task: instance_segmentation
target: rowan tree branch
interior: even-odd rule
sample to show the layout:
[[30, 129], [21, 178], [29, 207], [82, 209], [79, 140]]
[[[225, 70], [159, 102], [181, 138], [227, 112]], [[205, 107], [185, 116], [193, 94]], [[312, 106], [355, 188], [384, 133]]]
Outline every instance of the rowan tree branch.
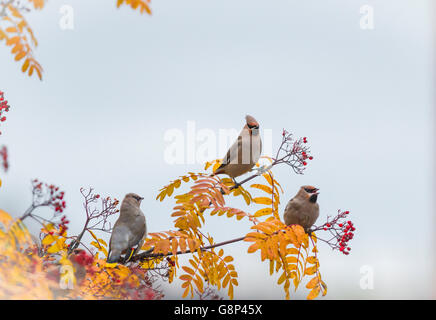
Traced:
[[[166, 254], [158, 253], [149, 253], [153, 251], [154, 250], [152, 249], [151, 249], [147, 251], [136, 255], [132, 257], [129, 261], [136, 261], [148, 258], [155, 258], [162, 257], [171, 256], [174, 254], [171, 252]], [[225, 241], [208, 246], [202, 247], [199, 249], [203, 251], [222, 246], [241, 241], [245, 239], [245, 235], [244, 237], [237, 238]], [[177, 255], [192, 253], [190, 250], [187, 250], [183, 252], [181, 251], [177, 251]]]

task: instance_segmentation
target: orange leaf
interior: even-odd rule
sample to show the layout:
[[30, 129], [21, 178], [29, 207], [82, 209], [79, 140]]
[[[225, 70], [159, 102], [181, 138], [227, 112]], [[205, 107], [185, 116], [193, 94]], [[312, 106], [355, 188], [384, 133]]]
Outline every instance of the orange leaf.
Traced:
[[186, 266], [182, 266], [182, 269], [186, 272], [192, 275], [196, 274], [195, 273], [194, 270], [193, 270], [190, 268]]
[[252, 188], [256, 188], [268, 193], [271, 194], [273, 193], [272, 188], [268, 186], [260, 184], [255, 184], [251, 185]]
[[30, 64], [30, 60], [27, 58], [23, 64], [22, 69], [23, 74], [25, 72], [26, 72]]
[[271, 205], [272, 203], [272, 202], [271, 198], [265, 197], [256, 197], [258, 198], [254, 198], [253, 201], [254, 202], [258, 204]]
[[320, 290], [320, 286], [319, 285], [317, 286], [311, 290], [308, 296], [307, 297], [308, 300], [312, 300], [316, 298], [319, 294]]
[[319, 285], [319, 279], [317, 276], [313, 278], [307, 283], [306, 288], [311, 289], [315, 287], [317, 285]]
[[272, 212], [272, 208], [265, 208], [258, 210], [254, 215], [254, 217], [259, 217], [267, 215], [270, 215]]

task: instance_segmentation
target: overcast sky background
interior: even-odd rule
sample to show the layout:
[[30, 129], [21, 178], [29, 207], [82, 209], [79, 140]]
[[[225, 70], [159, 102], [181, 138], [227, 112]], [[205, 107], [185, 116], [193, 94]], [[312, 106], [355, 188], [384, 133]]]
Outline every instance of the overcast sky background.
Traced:
[[[44, 81], [25, 76], [2, 41], [0, 47], [0, 86], [11, 106], [7, 121], [2, 124], [0, 144], [9, 146], [10, 172], [1, 175], [0, 207], [15, 216], [22, 214], [31, 203], [30, 180], [36, 178], [58, 185], [66, 192], [67, 214], [72, 221], [71, 232], [78, 233], [84, 220], [80, 187], [93, 187], [98, 193], [122, 199], [127, 192], [135, 192], [146, 197], [142, 205], [150, 232], [171, 229], [173, 201], [157, 202], [155, 197], [162, 186], [188, 171], [203, 171], [203, 164], [168, 164], [164, 162], [164, 133], [171, 129], [186, 131], [187, 121], [195, 121], [196, 129], [241, 129], [246, 113], [255, 116], [263, 128], [273, 131], [273, 147], [277, 147], [283, 127], [297, 136], [307, 136], [315, 158], [301, 177], [286, 167], [273, 168], [285, 191], [280, 208], [282, 213], [287, 202], [304, 183], [320, 187], [320, 223], [339, 209], [349, 210], [357, 228], [350, 256], [344, 256], [320, 244], [321, 273], [330, 290], [326, 298], [396, 298], [431, 298], [434, 268], [433, 161], [434, 51], [432, 47], [432, 0], [330, 1], [190, 0], [153, 0], [153, 16], [142, 15], [126, 7], [116, 9], [115, 0], [71, 1], [49, 1], [44, 11], [29, 15], [28, 19], [39, 41], [35, 56], [44, 68]], [[239, 280], [235, 299], [284, 299], [283, 289], [268, 272], [268, 263], [260, 263], [260, 254], [246, 254], [247, 244], [237, 243], [223, 249], [235, 257]], [[212, 217], [207, 229], [218, 242], [239, 237], [250, 231], [248, 221]], [[59, 27], [60, 7], [65, 4], [74, 7], [74, 31], [64, 31]], [[360, 6], [369, 4], [374, 8], [375, 30], [360, 30]], [[374, 290], [362, 290], [359, 285], [362, 265], [374, 269]], [[164, 290], [168, 298], [180, 298], [181, 290], [176, 287]], [[291, 298], [304, 298], [309, 291], [301, 286]], [[49, 211], [40, 210], [39, 214], [49, 216]]]

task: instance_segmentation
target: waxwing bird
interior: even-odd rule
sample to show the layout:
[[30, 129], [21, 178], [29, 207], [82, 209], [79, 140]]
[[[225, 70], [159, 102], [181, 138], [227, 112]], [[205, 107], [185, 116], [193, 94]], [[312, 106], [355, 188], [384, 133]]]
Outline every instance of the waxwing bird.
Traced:
[[286, 225], [297, 224], [302, 226], [305, 230], [307, 232], [317, 219], [319, 215], [319, 206], [317, 202], [318, 193], [319, 189], [309, 185], [301, 187], [295, 197], [290, 200], [287, 205], [284, 212], [284, 221]]
[[213, 174], [227, 174], [233, 179], [251, 170], [255, 164], [256, 164], [260, 157], [262, 149], [262, 143], [259, 131], [259, 124], [254, 117], [247, 115], [246, 118], [246, 123], [237, 139], [229, 149], [220, 166], [215, 170]]
[[[138, 251], [147, 235], [147, 231], [145, 217], [140, 208], [141, 201], [145, 198], [143, 198], [134, 193], [130, 193], [126, 195], [121, 204], [120, 215], [113, 228], [113, 229], [109, 244], [109, 250], [107, 262], [110, 263], [118, 262], [122, 254], [126, 253], [124, 260], [126, 262]], [[136, 247], [133, 254], [131, 249]]]

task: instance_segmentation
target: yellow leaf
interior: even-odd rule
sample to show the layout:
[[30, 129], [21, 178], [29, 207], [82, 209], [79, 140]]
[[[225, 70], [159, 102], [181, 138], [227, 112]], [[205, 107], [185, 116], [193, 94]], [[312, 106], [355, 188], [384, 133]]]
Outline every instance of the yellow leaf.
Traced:
[[194, 280], [196, 284], [198, 289], [199, 289], [201, 293], [204, 291], [203, 284], [203, 280], [197, 275], [195, 280]]
[[181, 252], [185, 252], [186, 250], [186, 243], [184, 238], [180, 238], [179, 241], [180, 250]]
[[315, 286], [319, 284], [319, 279], [317, 276], [313, 278], [307, 283], [306, 288], [311, 289], [315, 287]]
[[170, 184], [166, 190], [166, 193], [168, 197], [171, 196], [174, 190], [174, 185], [172, 184]]
[[8, 46], [15, 44], [16, 44], [20, 41], [20, 37], [18, 36], [17, 36], [7, 39], [6, 44]]
[[232, 256], [226, 256], [223, 260], [227, 263], [228, 263], [234, 260]]
[[181, 184], [181, 180], [179, 179], [175, 181], [174, 180], [174, 184], [175, 188], [179, 188]]
[[275, 261], [274, 260], [270, 260], [270, 275], [272, 275], [274, 271], [274, 263]]
[[273, 192], [271, 187], [265, 185], [259, 184], [255, 184], [251, 185], [252, 188], [256, 188], [261, 190], [267, 193], [272, 194]]
[[279, 285], [285, 281], [286, 277], [286, 273], [284, 271], [281, 276], [279, 278], [277, 283], [279, 284]]
[[258, 210], [254, 215], [254, 217], [259, 217], [271, 214], [272, 212], [272, 208], [265, 208]]
[[258, 204], [271, 205], [272, 203], [272, 202], [271, 198], [265, 197], [256, 197], [258, 198], [254, 198], [253, 201], [254, 202]]
[[269, 173], [270, 172], [267, 172], [263, 174], [263, 176], [271, 186], [273, 185], [273, 181]]
[[102, 239], [98, 239], [98, 242], [106, 247], [107, 247], [107, 243]]
[[37, 73], [40, 80], [42, 80], [42, 74], [40, 68], [37, 67], [35, 68]]
[[61, 249], [62, 251], [62, 247], [57, 241], [56, 243], [52, 245], [52, 246], [47, 249], [47, 252], [50, 253], [56, 253], [60, 251]]
[[296, 263], [298, 262], [297, 258], [293, 256], [290, 256], [286, 258], [286, 261], [289, 263]]
[[305, 270], [305, 274], [308, 275], [312, 275], [317, 271], [317, 267], [315, 264], [315, 266], [308, 268]]
[[117, 266], [117, 263], [105, 263], [104, 267], [107, 268], [111, 268], [109, 269], [114, 268]]
[[16, 33], [18, 32], [17, 28], [13, 27], [9, 27], [5, 29], [7, 31], [5, 32], [12, 33]]
[[229, 284], [228, 295], [231, 300], [233, 300], [233, 284], [231, 283]]
[[54, 236], [49, 234], [48, 235], [44, 237], [44, 239], [40, 242], [44, 245], [48, 245], [47, 246], [51, 244], [56, 240]]
[[319, 261], [318, 260], [315, 256], [312, 256], [308, 257], [306, 261], [311, 264], [315, 264]]
[[19, 52], [23, 49], [23, 45], [19, 43], [15, 45], [11, 51], [12, 54], [15, 54]]
[[188, 295], [190, 287], [189, 289], [189, 286], [187, 286], [182, 296], [182, 298], [184, 298]]
[[23, 64], [22, 69], [23, 74], [25, 72], [26, 72], [30, 64], [30, 60], [27, 58]]
[[253, 244], [248, 248], [247, 252], [249, 253], [252, 253], [256, 251], [260, 248], [260, 244], [257, 242]]
[[320, 286], [319, 285], [317, 286], [311, 290], [308, 296], [307, 297], [308, 300], [312, 300], [316, 298], [319, 294], [320, 290]]
[[183, 281], [191, 281], [192, 279], [193, 278], [189, 275], [185, 274], [182, 275], [178, 278]]
[[194, 275], [195, 271], [190, 268], [186, 266], [182, 266], [182, 269], [186, 272], [192, 275]]
[[98, 242], [99, 242], [98, 238], [97, 237], [92, 231], [88, 229], [89, 232], [94, 239]]
[[251, 198], [248, 192], [242, 192], [242, 196], [243, 196], [245, 201], [247, 205], [250, 205], [251, 199]]
[[196, 242], [192, 239], [188, 239], [188, 245], [191, 252], [194, 252], [196, 249]]

